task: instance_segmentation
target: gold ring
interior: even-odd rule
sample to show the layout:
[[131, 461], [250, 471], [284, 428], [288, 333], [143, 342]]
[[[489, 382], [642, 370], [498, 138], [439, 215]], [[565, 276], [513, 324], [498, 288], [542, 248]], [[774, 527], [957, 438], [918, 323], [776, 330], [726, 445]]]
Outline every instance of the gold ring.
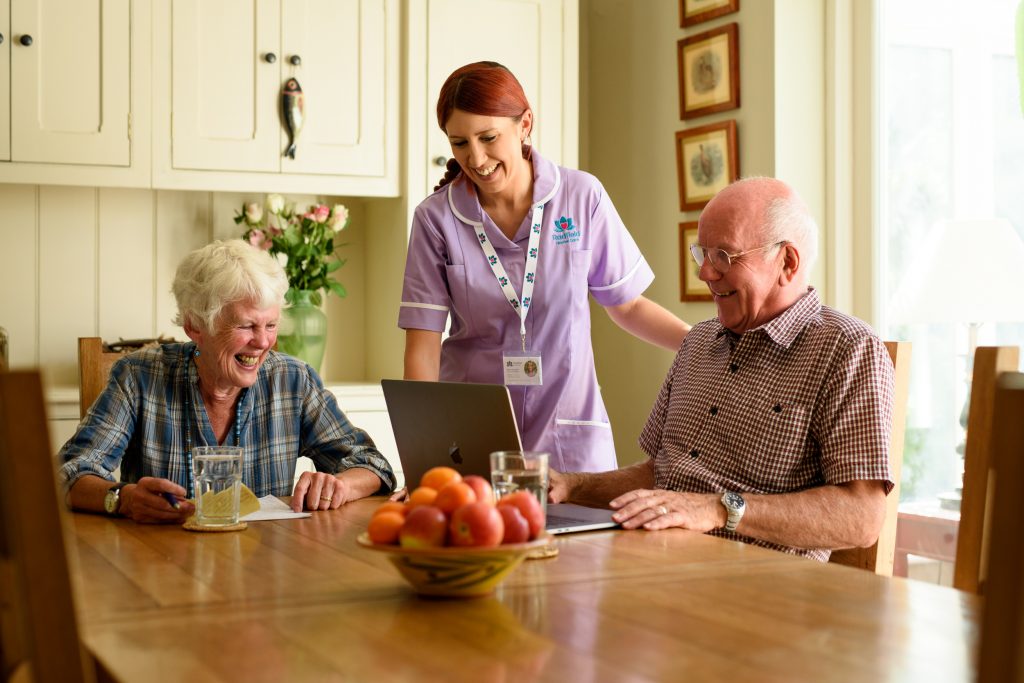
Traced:
[[322, 496], [321, 495], [320, 500], [324, 501], [329, 502], [332, 500], [332, 497], [328, 497]]
[[657, 509], [659, 512], [659, 514], [663, 516], [668, 514], [668, 509], [663, 505], [659, 505]]

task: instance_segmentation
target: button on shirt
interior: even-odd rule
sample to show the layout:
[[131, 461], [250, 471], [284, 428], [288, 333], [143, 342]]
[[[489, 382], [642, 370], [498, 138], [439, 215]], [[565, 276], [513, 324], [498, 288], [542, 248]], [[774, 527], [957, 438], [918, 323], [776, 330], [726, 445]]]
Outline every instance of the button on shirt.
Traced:
[[[599, 181], [588, 173], [559, 167], [533, 151], [533, 204], [544, 203], [535, 287], [525, 323], [528, 350], [542, 355], [543, 386], [509, 386], [524, 449], [549, 451], [551, 466], [562, 471], [604, 471], [617, 467], [610, 425], [597, 381], [590, 332], [590, 296], [605, 307], [633, 301], [655, 278]], [[521, 350], [520, 315], [507, 301], [481, 248], [477, 230], [485, 231], [517, 295], [521, 297], [531, 223], [529, 212], [512, 240], [508, 239], [481, 207], [472, 185], [461, 176], [423, 201], [415, 210], [409, 247], [398, 327], [442, 332], [450, 311], [451, 327], [441, 349], [440, 380], [500, 384], [504, 383], [502, 359], [504, 351]]]
[[[189, 474], [185, 453], [185, 391], [191, 392], [192, 445], [214, 445], [218, 444], [199, 394], [198, 376], [192, 360], [193, 343], [163, 345], [131, 354], [114, 363], [106, 389], [90, 409], [76, 433], [59, 452], [61, 481], [67, 491], [81, 475], [92, 474], [113, 481], [113, 471], [120, 466], [122, 481], [134, 482], [144, 476], [166, 478], [186, 488]], [[320, 379], [304, 362], [272, 351], [258, 371], [257, 381], [244, 395], [240, 409], [240, 444], [245, 450], [242, 480], [257, 495], [291, 496], [297, 457], [311, 457], [317, 470], [334, 474], [352, 467], [366, 468], [382, 479], [380, 494], [393, 490], [396, 481], [392, 469], [365, 432], [352, 426]], [[233, 445], [233, 429], [225, 445]]]
[[[887, 494], [893, 487], [888, 461], [893, 399], [893, 368], [885, 346], [865, 323], [821, 304], [817, 293], [812, 288], [794, 304], [767, 324], [738, 336], [725, 329], [716, 318], [694, 326], [678, 353], [639, 439], [641, 448], [655, 460], [655, 487], [669, 490], [715, 493], [733, 491], [761, 494], [780, 494], [857, 480], [883, 480]], [[719, 529], [715, 534], [827, 562], [830, 551], [796, 549], [760, 541]]]

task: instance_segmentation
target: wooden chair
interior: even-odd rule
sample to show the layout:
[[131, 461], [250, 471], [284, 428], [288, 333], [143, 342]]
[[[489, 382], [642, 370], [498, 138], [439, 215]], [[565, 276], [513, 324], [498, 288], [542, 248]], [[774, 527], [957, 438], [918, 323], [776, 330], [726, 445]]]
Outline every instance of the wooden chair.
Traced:
[[985, 561], [987, 550], [983, 544], [991, 517], [992, 428], [997, 378], [1002, 373], [1016, 370], [1019, 362], [1019, 347], [1007, 346], [1003, 347], [979, 347], [975, 351], [964, 458], [963, 489], [953, 582], [954, 587], [978, 594], [982, 594], [986, 572]]
[[55, 464], [50, 450], [41, 381], [37, 372], [0, 372], [0, 491], [0, 647], [3, 681], [32, 681], [36, 683], [76, 683], [95, 680], [96, 670], [94, 661], [81, 645], [65, 546], [64, 510], [59, 498], [55, 474]]
[[985, 593], [985, 601], [982, 624], [978, 679], [980, 683], [1001, 682], [1024, 682], [1024, 541], [1020, 532], [1024, 521], [1024, 507], [1020, 504], [1024, 497], [1024, 373], [1008, 372], [1000, 376], [995, 394], [992, 427], [992, 450], [994, 477], [991, 529], [992, 543], [987, 543], [989, 572]]
[[115, 361], [122, 357], [121, 353], [104, 351], [102, 339], [98, 337], [79, 337], [78, 342], [80, 405], [80, 418], [84, 416], [93, 403], [106, 386], [111, 368]]
[[892, 576], [895, 555], [896, 533], [903, 453], [903, 449], [909, 381], [911, 342], [884, 342], [894, 366], [894, 392], [893, 421], [889, 453], [891, 470], [895, 486], [886, 499], [886, 514], [879, 537], [875, 544], [867, 548], [853, 548], [833, 551], [829, 562], [865, 569], [884, 576]]

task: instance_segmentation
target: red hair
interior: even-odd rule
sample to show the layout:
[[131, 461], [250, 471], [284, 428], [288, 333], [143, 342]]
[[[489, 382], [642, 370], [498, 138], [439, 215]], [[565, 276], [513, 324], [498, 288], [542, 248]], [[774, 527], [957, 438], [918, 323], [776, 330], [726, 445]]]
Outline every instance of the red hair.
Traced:
[[437, 118], [441, 130], [446, 132], [446, 123], [455, 108], [477, 115], [510, 117], [517, 120], [531, 107], [520, 83], [507, 68], [495, 62], [485, 61], [468, 64], [459, 68], [450, 75], [442, 86], [437, 103]]
[[[447, 122], [455, 108], [476, 115], [512, 118], [518, 123], [524, 113], [531, 108], [521, 84], [507, 68], [497, 62], [482, 61], [465, 65], [455, 70], [442, 85], [437, 104], [436, 110], [439, 127], [445, 133]], [[435, 191], [455, 178], [461, 170], [455, 159], [449, 159], [444, 177], [434, 189]], [[532, 158], [529, 145], [523, 144], [523, 158]]]

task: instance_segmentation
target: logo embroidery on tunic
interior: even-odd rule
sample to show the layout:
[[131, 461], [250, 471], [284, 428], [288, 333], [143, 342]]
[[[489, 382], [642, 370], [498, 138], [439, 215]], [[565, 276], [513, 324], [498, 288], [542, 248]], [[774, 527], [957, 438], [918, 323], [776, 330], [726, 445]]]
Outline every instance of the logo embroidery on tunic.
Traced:
[[565, 244], [579, 242], [581, 231], [579, 227], [575, 225], [573, 219], [562, 216], [554, 221], [554, 230], [552, 237], [555, 244]]

